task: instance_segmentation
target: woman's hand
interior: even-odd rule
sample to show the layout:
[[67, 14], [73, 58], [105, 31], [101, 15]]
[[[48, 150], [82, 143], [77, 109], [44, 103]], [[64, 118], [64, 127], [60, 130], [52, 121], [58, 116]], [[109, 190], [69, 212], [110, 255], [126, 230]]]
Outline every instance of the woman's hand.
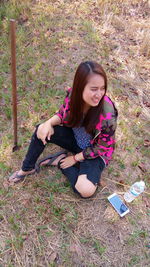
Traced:
[[46, 139], [46, 137], [49, 141], [51, 137], [54, 133], [54, 129], [53, 127], [57, 125], [60, 125], [61, 123], [61, 118], [60, 120], [59, 116], [55, 115], [54, 116], [50, 118], [50, 119], [43, 123], [39, 125], [37, 132], [37, 136], [39, 140], [40, 138], [45, 146], [46, 142], [47, 144]]
[[77, 162], [75, 161], [73, 156], [69, 156], [65, 158], [60, 161], [61, 163], [60, 162], [60, 166], [63, 170], [64, 169], [72, 166]]
[[61, 168], [64, 169], [72, 166], [78, 162], [83, 161], [84, 159], [83, 153], [81, 152], [77, 154], [72, 156], [69, 156], [65, 158], [60, 161], [61, 162], [60, 165]]
[[46, 137], [49, 141], [52, 134], [53, 136], [54, 132], [54, 129], [52, 125], [51, 124], [50, 120], [47, 121], [39, 125], [37, 132], [37, 135], [38, 139], [41, 139], [44, 145], [47, 143], [46, 141]]

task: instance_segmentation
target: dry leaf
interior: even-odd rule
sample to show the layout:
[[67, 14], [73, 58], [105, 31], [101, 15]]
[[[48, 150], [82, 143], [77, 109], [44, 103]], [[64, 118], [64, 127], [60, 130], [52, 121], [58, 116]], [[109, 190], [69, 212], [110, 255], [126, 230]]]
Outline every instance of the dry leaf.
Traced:
[[144, 145], [145, 147], [149, 147], [150, 145], [150, 140], [146, 140], [148, 139], [144, 140]]
[[123, 180], [119, 180], [119, 183], [122, 185], [126, 185], [124, 181]]
[[136, 115], [136, 117], [139, 117], [141, 114], [141, 112], [137, 112]]
[[144, 100], [143, 104], [147, 107], [150, 107], [150, 103], [149, 102], [145, 102]]
[[148, 198], [147, 197], [143, 197], [142, 195], [142, 198], [146, 205], [146, 207], [150, 208], [150, 202]]
[[77, 253], [77, 255], [81, 257], [82, 255], [82, 253], [80, 245], [76, 244], [72, 244], [71, 246], [70, 244], [70, 251], [73, 252]]
[[50, 263], [54, 263], [52, 262], [57, 261], [58, 257], [59, 257], [57, 252], [53, 252], [50, 256]]
[[10, 184], [6, 178], [3, 183], [4, 188], [7, 190], [9, 188]]
[[28, 21], [28, 16], [23, 14], [22, 14], [18, 20], [18, 23], [22, 25], [24, 23]]
[[144, 163], [139, 163], [141, 164], [137, 166], [144, 172], [146, 172], [147, 171], [145, 166]]
[[120, 185], [119, 183], [118, 186], [122, 187], [124, 187], [122, 188], [126, 190], [126, 186], [129, 186], [123, 181], [125, 180], [119, 180]]

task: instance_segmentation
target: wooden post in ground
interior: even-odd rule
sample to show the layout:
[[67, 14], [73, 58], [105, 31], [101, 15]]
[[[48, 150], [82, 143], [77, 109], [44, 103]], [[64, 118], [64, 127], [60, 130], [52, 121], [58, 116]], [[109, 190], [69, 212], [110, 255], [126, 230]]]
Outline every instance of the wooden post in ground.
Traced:
[[11, 68], [12, 86], [12, 102], [13, 120], [13, 125], [14, 141], [14, 145], [12, 150], [13, 152], [19, 149], [18, 145], [17, 134], [17, 94], [16, 77], [16, 23], [14, 19], [11, 19], [10, 22], [10, 28], [11, 46]]

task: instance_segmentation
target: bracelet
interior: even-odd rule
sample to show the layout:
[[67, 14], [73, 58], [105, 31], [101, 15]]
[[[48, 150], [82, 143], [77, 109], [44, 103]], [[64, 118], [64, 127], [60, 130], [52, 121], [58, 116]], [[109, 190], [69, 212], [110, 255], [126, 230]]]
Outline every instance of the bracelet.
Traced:
[[74, 154], [73, 157], [73, 158], [76, 163], [78, 162], [78, 159], [77, 161]]

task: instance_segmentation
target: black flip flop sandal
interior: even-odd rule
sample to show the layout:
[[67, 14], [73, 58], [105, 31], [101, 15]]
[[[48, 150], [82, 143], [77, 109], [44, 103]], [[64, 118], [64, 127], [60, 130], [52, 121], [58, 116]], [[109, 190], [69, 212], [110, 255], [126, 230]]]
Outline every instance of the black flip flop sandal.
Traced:
[[53, 160], [57, 159], [57, 157], [63, 154], [67, 154], [67, 152], [65, 149], [64, 151], [60, 151], [54, 154], [50, 154], [50, 155], [38, 161], [35, 165], [35, 169], [38, 174], [40, 171], [40, 169], [41, 165], [40, 167], [41, 163], [42, 163], [47, 160], [49, 160], [49, 162], [42, 166], [44, 166], [44, 167], [48, 166], [52, 166], [50, 165], [55, 161]]

